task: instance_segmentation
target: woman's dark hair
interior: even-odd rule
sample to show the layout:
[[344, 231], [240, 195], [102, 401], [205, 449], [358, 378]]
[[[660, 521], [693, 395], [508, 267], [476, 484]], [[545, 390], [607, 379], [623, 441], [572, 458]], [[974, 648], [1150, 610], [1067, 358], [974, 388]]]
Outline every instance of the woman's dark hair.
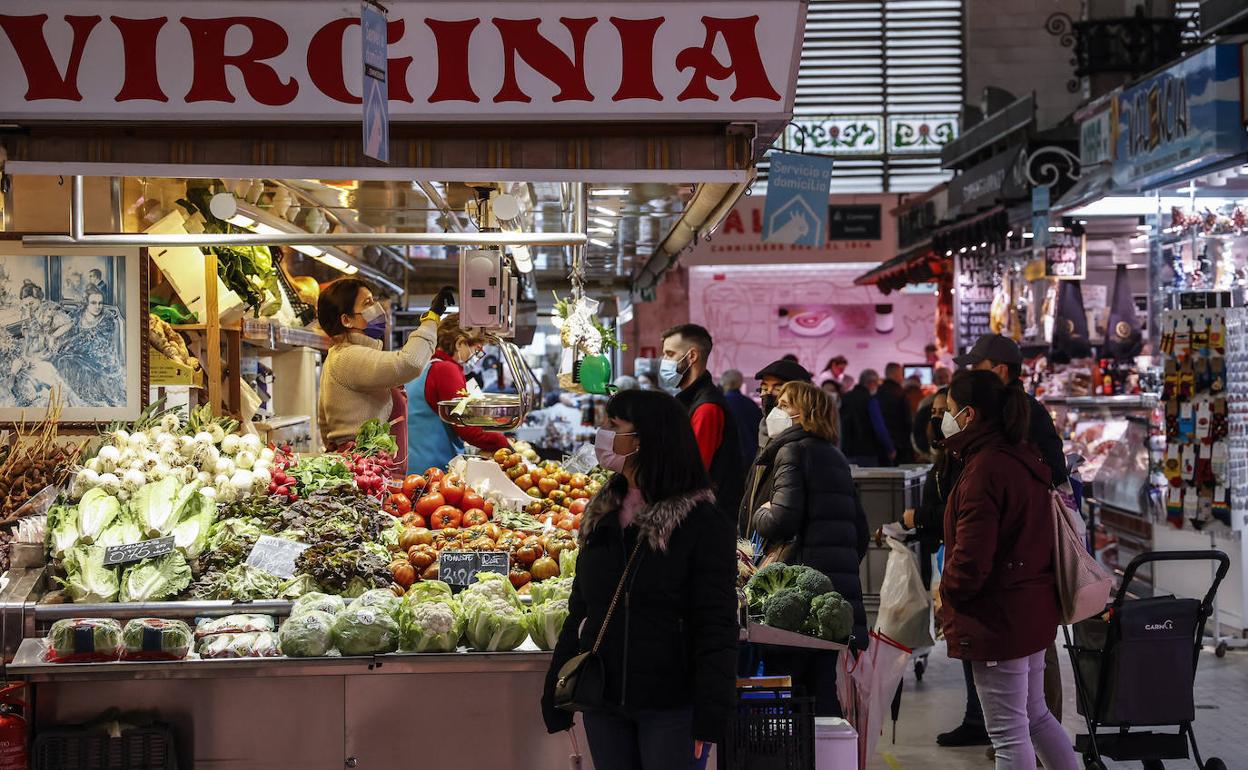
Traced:
[[944, 439], [942, 434], [939, 438], [936, 434], [935, 421], [935, 399], [947, 399], [949, 390], [947, 386], [937, 390], [933, 397], [929, 412], [928, 424], [925, 429], [926, 435], [933, 460], [934, 469], [942, 474], [948, 466], [948, 454], [944, 449]]
[[19, 299], [34, 298], [40, 300], [44, 299], [44, 293], [42, 288], [29, 279], [24, 280], [19, 293]]
[[321, 327], [327, 335], [334, 337], [344, 334], [348, 329], [342, 325], [341, 315], [352, 315], [360, 289], [371, 289], [368, 283], [360, 279], [347, 277], [335, 280], [326, 286], [320, 293], [317, 306], [317, 316]]
[[[675, 398], [661, 391], [630, 390], [617, 393], [607, 404], [607, 416], [633, 424], [640, 449], [635, 456], [636, 482], [645, 500], [651, 504], [676, 496], [708, 489], [710, 484], [690, 423], [687, 410]], [[622, 475], [618, 474], [613, 483], [623, 483]]]
[[99, 296], [103, 301], [104, 297], [104, 293], [97, 285], [91, 284], [84, 287], [83, 294], [84, 301], [88, 300], [92, 295]]
[[1018, 444], [1028, 435], [1030, 412], [1029, 401], [1020, 381], [1015, 381], [1009, 385], [1004, 385], [996, 374], [987, 370], [964, 370], [955, 375], [949, 387], [947, 396], [961, 409], [969, 406], [976, 411], [976, 420], [999, 430], [1010, 444]]

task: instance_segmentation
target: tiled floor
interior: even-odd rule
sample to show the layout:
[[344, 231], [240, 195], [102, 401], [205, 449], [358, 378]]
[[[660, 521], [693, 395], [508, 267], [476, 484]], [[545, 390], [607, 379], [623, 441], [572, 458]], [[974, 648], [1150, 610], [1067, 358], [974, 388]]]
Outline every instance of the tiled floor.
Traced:
[[[961, 665], [947, 658], [942, 644], [932, 651], [924, 681], [916, 684], [912, 669], [907, 673], [900, 717], [896, 727], [896, 742], [892, 742], [892, 724], [888, 723], [868, 770], [922, 770], [928, 768], [955, 770], [991, 770], [993, 763], [986, 758], [983, 749], [948, 749], [935, 746], [935, 735], [956, 726], [965, 704]], [[1220, 660], [1210, 652], [1203, 653], [1198, 667], [1196, 692], [1197, 716], [1195, 731], [1203, 757], [1218, 756], [1233, 770], [1248, 770], [1248, 653], [1232, 651]], [[1061, 649], [1065, 698], [1064, 723], [1069, 733], [1084, 731], [1084, 724], [1075, 707], [1075, 692], [1068, 657]], [[1169, 761], [1166, 767], [1188, 770], [1195, 767], [1194, 761]], [[1110, 769], [1141, 768], [1140, 763], [1106, 763]]]

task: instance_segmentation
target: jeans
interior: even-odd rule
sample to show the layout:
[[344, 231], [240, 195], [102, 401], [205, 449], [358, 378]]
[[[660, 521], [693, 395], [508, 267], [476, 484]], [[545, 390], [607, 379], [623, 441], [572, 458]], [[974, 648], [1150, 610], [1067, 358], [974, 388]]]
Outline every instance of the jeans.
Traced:
[[641, 710], [622, 715], [606, 712], [583, 712], [582, 717], [595, 770], [688, 770], [694, 760], [694, 740], [692, 736], [692, 709], [673, 709], [669, 710]]
[[1045, 653], [1041, 651], [1024, 658], [991, 662], [973, 661], [974, 679], [982, 704], [987, 729], [995, 750], [997, 770], [1036, 770], [1037, 754], [1047, 770], [1078, 770], [1079, 764], [1070, 740], [1062, 727], [1046, 706], [1044, 689]]

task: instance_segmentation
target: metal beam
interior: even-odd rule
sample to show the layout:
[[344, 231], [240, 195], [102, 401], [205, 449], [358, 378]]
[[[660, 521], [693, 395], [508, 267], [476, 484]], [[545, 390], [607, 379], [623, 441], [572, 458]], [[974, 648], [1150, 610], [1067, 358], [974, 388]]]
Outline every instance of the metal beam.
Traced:
[[241, 233], [223, 234], [166, 234], [132, 233], [73, 235], [31, 235], [23, 237], [23, 245], [42, 247], [101, 246], [112, 247], [172, 247], [267, 246], [401, 246], [405, 245], [475, 247], [536, 246], [578, 246], [586, 243], [587, 235], [574, 233], [539, 233], [477, 232], [473, 233], [375, 233], [277, 234]]

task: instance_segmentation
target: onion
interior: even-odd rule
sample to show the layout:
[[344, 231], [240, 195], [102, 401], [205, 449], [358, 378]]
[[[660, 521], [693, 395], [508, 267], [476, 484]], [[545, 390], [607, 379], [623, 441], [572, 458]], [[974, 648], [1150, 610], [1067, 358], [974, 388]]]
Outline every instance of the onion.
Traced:
[[254, 434], [247, 434], [242, 436], [240, 440], [243, 445], [243, 448], [255, 453], [261, 452], [264, 447], [259, 437]]
[[224, 439], [226, 434], [221, 426], [215, 423], [209, 426], [208, 431], [214, 444], [220, 444]]
[[214, 443], [212, 435], [204, 431], [194, 434], [193, 441], [196, 445], [205, 446], [211, 445]]
[[235, 457], [235, 463], [239, 469], [251, 469], [256, 464], [256, 457], [254, 453], [248, 450], [243, 450]]
[[97, 456], [97, 458], [92, 458], [86, 461], [84, 468], [98, 474], [101, 469], [101, 463]]
[[198, 493], [210, 501], [215, 501], [218, 495], [216, 489], [210, 486], [206, 486], [198, 490]]
[[146, 476], [141, 471], [135, 470], [130, 470], [125, 472], [122, 478], [122, 487], [135, 492], [147, 482]]
[[181, 429], [180, 419], [175, 414], [167, 414], [161, 418], [161, 428], [167, 433], [174, 433]]
[[236, 471], [230, 479], [230, 483], [238, 492], [249, 492], [255, 483], [255, 479], [253, 475], [250, 471], [241, 469]]
[[116, 446], [108, 445], [101, 447], [97, 455], [101, 464], [106, 463], [110, 465], [115, 465], [121, 460], [121, 452]]
[[221, 443], [222, 452], [232, 455], [238, 453], [241, 448], [241, 442], [238, 436], [234, 434], [226, 435]]
[[119, 478], [112, 473], [104, 473], [99, 476], [98, 482], [98, 486], [106, 491], [115, 494], [121, 487], [121, 482]]
[[272, 462], [276, 456], [274, 450], [268, 447], [263, 447], [260, 451], [258, 460], [268, 463]]

